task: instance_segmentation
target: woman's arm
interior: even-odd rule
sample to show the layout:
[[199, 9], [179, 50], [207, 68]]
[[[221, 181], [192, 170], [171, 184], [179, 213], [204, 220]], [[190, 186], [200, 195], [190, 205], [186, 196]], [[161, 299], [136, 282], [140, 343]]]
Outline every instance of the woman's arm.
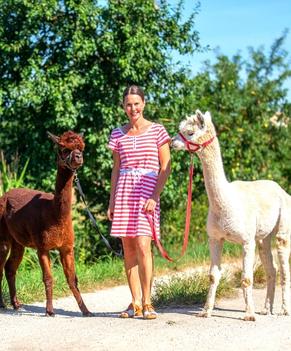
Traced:
[[118, 152], [114, 151], [113, 152], [113, 162], [114, 162], [112, 171], [111, 176], [111, 186], [110, 195], [109, 206], [107, 211], [107, 215], [109, 220], [112, 221], [113, 217], [114, 209], [114, 202], [116, 187], [119, 176], [120, 166], [120, 157]]
[[170, 165], [170, 152], [169, 143], [166, 143], [160, 147], [159, 150], [160, 170], [155, 188], [152, 195], [150, 199], [149, 199], [145, 202], [144, 209], [146, 212], [150, 212], [154, 211], [157, 202], [166, 182], [171, 170]]

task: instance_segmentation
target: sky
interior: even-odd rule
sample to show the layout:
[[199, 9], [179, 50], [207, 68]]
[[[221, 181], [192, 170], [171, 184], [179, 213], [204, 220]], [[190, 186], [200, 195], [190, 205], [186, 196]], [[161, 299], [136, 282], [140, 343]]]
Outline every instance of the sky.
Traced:
[[[289, 53], [289, 61], [291, 67], [291, 0], [200, 0], [200, 11], [196, 18], [196, 28], [199, 33], [202, 46], [210, 45], [211, 51], [201, 54], [196, 54], [189, 62], [189, 58], [182, 61], [189, 63], [192, 70], [195, 73], [201, 70], [203, 66], [202, 62], [208, 59], [212, 62], [215, 62], [215, 55], [214, 50], [219, 47], [220, 52], [230, 57], [239, 52], [246, 59], [248, 55], [248, 47], [258, 48], [263, 46], [268, 54], [275, 39], [279, 38], [285, 29], [289, 29], [289, 33], [285, 42], [284, 47]], [[196, 4], [196, 0], [184, 0], [185, 16], [190, 13]], [[291, 101], [291, 77], [285, 85], [289, 89], [288, 96]], [[177, 4], [178, 0], [170, 0], [169, 3], [173, 4]]]

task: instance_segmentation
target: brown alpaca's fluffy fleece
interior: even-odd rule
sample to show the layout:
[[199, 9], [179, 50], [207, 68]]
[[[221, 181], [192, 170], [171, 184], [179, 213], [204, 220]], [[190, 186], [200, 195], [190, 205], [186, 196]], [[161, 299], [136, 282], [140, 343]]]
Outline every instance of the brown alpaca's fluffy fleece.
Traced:
[[63, 147], [67, 148], [67, 149], [72, 150], [79, 149], [77, 150], [83, 151], [85, 147], [85, 144], [81, 136], [76, 134], [72, 131], [67, 131], [60, 136], [58, 144]]

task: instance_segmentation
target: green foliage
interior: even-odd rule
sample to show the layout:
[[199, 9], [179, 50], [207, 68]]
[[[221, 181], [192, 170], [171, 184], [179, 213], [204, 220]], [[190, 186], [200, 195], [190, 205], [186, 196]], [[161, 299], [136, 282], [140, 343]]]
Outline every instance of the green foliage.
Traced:
[[[161, 214], [161, 233], [163, 240], [167, 245], [171, 245], [180, 247], [182, 244], [184, 233], [186, 215], [187, 195], [187, 189], [185, 188], [183, 194], [181, 191], [180, 197], [181, 195], [180, 201], [175, 208], [173, 208], [164, 213]], [[207, 240], [206, 233], [206, 221], [208, 209], [208, 202], [205, 192], [196, 198], [194, 196], [192, 200], [191, 221], [190, 226], [189, 239], [190, 243], [195, 243], [199, 245]], [[162, 205], [163, 208], [163, 202]]]
[[[31, 185], [49, 192], [54, 188], [56, 167], [53, 147], [46, 135], [47, 130], [59, 134], [68, 129], [85, 133], [85, 163], [78, 175], [90, 207], [105, 234], [110, 230], [105, 218], [109, 194], [112, 158], [107, 146], [108, 138], [112, 129], [127, 120], [120, 106], [123, 88], [131, 83], [139, 84], [145, 89], [147, 97], [146, 118], [163, 123], [171, 135], [176, 134], [180, 120], [197, 109], [210, 111], [216, 124], [221, 145], [226, 173], [229, 179], [246, 179], [271, 178], [277, 181], [290, 193], [290, 142], [290, 125], [291, 107], [284, 84], [290, 75], [290, 66], [287, 52], [283, 48], [287, 32], [276, 40], [268, 53], [262, 48], [250, 50], [250, 56], [246, 62], [238, 53], [231, 59], [219, 53], [214, 64], [207, 63], [204, 70], [193, 77], [185, 66], [172, 61], [172, 51], [194, 56], [201, 48], [195, 22], [199, 6], [194, 4], [192, 13], [184, 20], [182, 0], [173, 8], [164, 0], [157, 7], [154, 1], [112, 0], [100, 3], [93, 0], [42, 0], [0, 0], [0, 134], [1, 146], [9, 164], [15, 154], [21, 155], [21, 168], [25, 167], [25, 160], [30, 159], [27, 176]], [[166, 240], [178, 246], [178, 234], [183, 233], [184, 219], [181, 215], [186, 194], [189, 160], [188, 154], [172, 152], [172, 174], [162, 195], [163, 223]], [[88, 222], [81, 207], [75, 217], [77, 252], [85, 263], [107, 252]], [[205, 199], [198, 204], [199, 211], [193, 215], [192, 230], [199, 240], [205, 240], [205, 224], [207, 203]], [[195, 158], [195, 174], [193, 196], [194, 203], [205, 192], [199, 160]]]
[[[154, 304], [158, 306], [166, 306], [173, 305], [177, 306], [186, 305], [191, 305], [197, 303], [201, 303], [205, 302], [209, 287], [209, 277], [205, 274], [196, 273], [192, 276], [179, 276], [179, 275], [172, 277], [167, 281], [162, 281], [156, 284], [155, 289], [155, 293], [153, 299]], [[223, 276], [218, 287], [216, 296], [219, 298], [232, 296], [234, 293], [233, 282], [229, 277]]]
[[203, 72], [194, 77], [192, 83], [194, 88], [187, 98], [185, 105], [189, 104], [189, 112], [194, 111], [194, 106], [204, 111], [209, 110], [212, 114], [213, 120], [216, 125], [218, 135], [222, 150], [222, 154], [227, 176], [231, 180], [273, 179], [290, 192], [291, 188], [291, 156], [290, 152], [291, 142], [290, 134], [291, 122], [291, 105], [286, 96], [286, 90], [283, 86], [287, 78], [291, 76], [290, 64], [287, 59], [287, 53], [283, 46], [287, 33], [283, 33], [282, 37], [275, 41], [267, 55], [262, 48], [256, 49], [250, 49], [250, 56], [246, 62], [238, 54], [231, 59], [219, 53], [215, 65], [207, 63]]
[[[3, 150], [31, 156], [30, 173], [39, 187], [52, 190], [53, 186], [52, 170], [54, 157], [52, 147], [46, 139], [46, 131], [50, 130], [56, 134], [68, 129], [85, 132], [86, 144], [85, 165], [81, 172], [81, 176], [94, 202], [103, 204], [103, 211], [107, 203], [111, 165], [111, 155], [106, 146], [110, 132], [116, 126], [124, 121], [124, 114], [119, 106], [123, 89], [127, 84], [135, 82], [146, 88], [149, 99], [149, 116], [156, 120], [162, 117], [158, 108], [161, 98], [169, 89], [174, 90], [177, 78], [182, 82], [186, 77], [183, 70], [174, 73], [170, 58], [170, 50], [174, 49], [182, 53], [192, 53], [199, 48], [198, 33], [193, 29], [196, 9], [186, 22], [181, 21], [181, 4], [174, 10], [170, 8], [166, 1], [162, 1], [160, 7], [156, 8], [153, 1], [137, 2], [133, 0], [124, 1], [114, 0], [108, 1], [105, 6], [97, 5], [95, 1], [21, 1], [0, 1], [0, 47], [1, 51], [0, 78], [1, 82], [0, 95], [0, 136]], [[154, 107], [150, 102], [155, 101]]]
[[[125, 283], [126, 279], [123, 260], [109, 255], [94, 258], [96, 262], [87, 264], [80, 253], [76, 260], [76, 270], [80, 289], [82, 292], [89, 291], [102, 287], [109, 287], [121, 283]], [[26, 248], [25, 254], [18, 271], [16, 280], [18, 295], [22, 303], [27, 303], [45, 300], [45, 295], [44, 286], [42, 280], [42, 273], [40, 268], [36, 251], [32, 249]], [[186, 267], [195, 267], [195, 265], [205, 263], [208, 259], [208, 251], [207, 242], [190, 244], [184, 258], [173, 263], [167, 262], [154, 249], [155, 255], [155, 273], [158, 275], [164, 274], [168, 272], [179, 271]], [[70, 295], [72, 294], [67, 284], [63, 269], [60, 263], [59, 254], [57, 251], [51, 251], [50, 254], [52, 266], [52, 272], [54, 280], [54, 298]], [[199, 278], [191, 277], [186, 283], [184, 291], [186, 291], [188, 286], [195, 280], [194, 286], [190, 288], [189, 293], [185, 297], [187, 301], [182, 303], [191, 303], [198, 302], [197, 296], [203, 299], [209, 284], [209, 280], [205, 274], [205, 277], [200, 276]], [[9, 296], [7, 283], [4, 278], [2, 284], [5, 302], [9, 304]], [[226, 290], [224, 277], [219, 285], [224, 297]], [[229, 251], [230, 257], [234, 256], [235, 252]], [[193, 290], [196, 294], [193, 301]], [[203, 287], [203, 293], [198, 292]], [[184, 285], [182, 281], [178, 285]], [[78, 254], [80, 250], [76, 247]], [[161, 296], [161, 305], [163, 300]]]
[[[91, 291], [98, 288], [113, 286], [121, 283], [125, 283], [125, 277], [122, 260], [109, 257], [105, 259], [99, 260], [93, 265], [88, 266], [82, 263], [76, 262], [76, 272], [78, 277], [78, 281], [81, 292]], [[32, 257], [30, 263], [26, 261], [25, 257], [21, 264], [17, 274], [16, 285], [19, 299], [23, 303], [28, 303], [45, 300], [45, 291], [42, 279], [42, 273], [39, 264], [34, 265], [32, 256], [35, 251], [31, 251], [27, 257]], [[71, 295], [72, 294], [69, 288], [61, 265], [57, 263], [58, 257], [57, 255], [53, 255], [52, 266], [52, 272], [54, 280], [54, 298]], [[9, 301], [8, 287], [5, 279], [3, 279], [3, 293], [5, 301], [8, 305]]]
[[24, 179], [27, 168], [29, 162], [28, 158], [23, 167], [19, 175], [18, 169], [19, 161], [18, 157], [15, 157], [11, 163], [12, 164], [7, 164], [3, 151], [0, 150], [0, 196], [1, 196], [10, 189], [19, 187], [23, 186], [24, 182]]
[[[52, 145], [45, 135], [48, 130], [57, 135], [68, 129], [84, 132], [86, 145], [84, 166], [78, 173], [90, 206], [98, 217], [104, 218], [108, 202], [112, 159], [107, 143], [111, 130], [125, 121], [125, 116], [120, 106], [122, 91], [129, 84], [134, 82], [144, 87], [148, 97], [147, 116], [154, 121], [163, 121], [161, 117], [168, 117], [172, 124], [173, 110], [166, 107], [168, 99], [174, 97], [177, 84], [182, 84], [187, 78], [187, 73], [183, 67], [178, 70], [171, 59], [171, 51], [175, 50], [181, 54], [191, 54], [200, 49], [198, 33], [194, 27], [198, 7], [193, 5], [193, 12], [187, 20], [182, 20], [183, 0], [175, 7], [170, 7], [167, 1], [161, 1], [157, 8], [154, 1], [127, 1], [111, 0], [102, 5], [93, 0], [75, 1], [45, 0], [47, 1], [0, 0], [0, 134], [1, 146], [9, 159], [17, 152], [25, 159], [30, 156], [29, 178], [34, 186], [50, 192], [54, 189], [55, 168], [55, 158]], [[86, 245], [92, 244], [95, 235], [90, 232], [89, 237], [80, 240]], [[87, 225], [79, 223], [77, 227], [81, 228]], [[108, 225], [102, 222], [102, 226], [106, 229]], [[94, 246], [93, 252], [99, 248]], [[84, 249], [82, 255], [86, 255]]]

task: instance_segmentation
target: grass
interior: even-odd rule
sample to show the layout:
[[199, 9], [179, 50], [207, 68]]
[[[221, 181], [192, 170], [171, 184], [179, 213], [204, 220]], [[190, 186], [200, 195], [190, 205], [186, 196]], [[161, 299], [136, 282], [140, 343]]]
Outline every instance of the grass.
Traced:
[[[174, 262], [165, 261], [154, 248], [155, 258], [155, 276], [162, 276], [166, 274], [174, 274], [169, 280], [159, 280], [155, 285], [155, 292], [153, 296], [153, 301], [155, 305], [160, 307], [172, 305], [179, 306], [205, 302], [209, 286], [209, 279], [208, 274], [202, 273], [196, 273], [191, 276], [185, 274], [179, 275], [174, 273], [182, 272], [188, 268], [194, 268], [198, 266], [209, 266], [209, 256], [207, 243], [203, 243], [199, 245], [197, 243], [190, 245], [188, 250], [183, 258]], [[110, 287], [126, 283], [126, 279], [123, 266], [123, 260], [115, 257], [107, 256], [101, 259], [96, 263], [89, 265], [82, 263], [76, 262], [76, 270], [81, 292], [91, 292], [98, 289]], [[21, 302], [26, 304], [38, 301], [45, 301], [45, 296], [44, 285], [42, 281], [42, 273], [38, 263], [36, 251], [28, 249], [29, 253], [25, 255], [17, 274], [17, 286], [18, 296]], [[52, 252], [51, 256], [52, 260], [52, 271], [54, 279], [54, 299], [60, 297], [72, 295], [67, 285], [57, 252]], [[242, 270], [238, 269], [233, 274], [221, 277], [216, 296], [218, 298], [234, 296], [236, 289], [240, 287]], [[241, 248], [237, 245], [226, 243], [222, 260], [224, 263], [236, 261], [238, 257], [241, 261]], [[256, 263], [254, 273], [254, 288], [263, 288], [266, 284], [266, 276], [263, 268], [261, 264]], [[3, 279], [3, 289], [4, 301], [8, 304], [9, 299], [7, 284], [5, 279]], [[171, 248], [171, 254], [178, 256], [180, 248]]]
[[[172, 277], [169, 281], [156, 283], [153, 299], [154, 305], [161, 307], [173, 305], [177, 306], [182, 305], [192, 305], [192, 304], [205, 302], [209, 287], [209, 279], [207, 274], [200, 273], [196, 273], [190, 277], [182, 276], [183, 277], [176, 276]], [[217, 298], [234, 296], [235, 292], [233, 282], [230, 277], [223, 276], [218, 287], [216, 295]]]
[[[110, 287], [126, 283], [126, 278], [123, 266], [123, 260], [115, 257], [107, 256], [93, 264], [87, 265], [76, 261], [76, 270], [81, 292], [89, 292], [106, 287]], [[42, 281], [42, 273], [38, 261], [36, 251], [28, 248], [18, 271], [16, 281], [18, 296], [22, 303], [28, 303], [45, 300], [45, 294], [44, 285]], [[155, 261], [155, 275], [158, 276], [180, 271], [190, 267], [192, 268], [199, 265], [209, 264], [209, 253], [207, 243], [194, 244], [190, 244], [185, 256], [181, 259], [173, 263], [165, 261], [158, 253], [154, 247]], [[59, 263], [59, 258], [58, 253], [53, 251], [51, 254], [52, 266], [52, 272], [54, 280], [54, 284], [53, 293], [55, 298], [71, 295], [61, 266]], [[236, 247], [230, 248], [225, 247], [229, 252], [226, 259], [230, 260], [238, 254]], [[3, 292], [5, 303], [9, 301], [7, 284], [5, 279], [3, 279]], [[170, 254], [177, 258], [180, 253], [180, 247], [170, 248]], [[200, 280], [198, 286], [202, 287]], [[185, 282], [186, 286], [191, 283]], [[203, 293], [204, 294], [207, 288], [205, 288]]]
[[1, 196], [7, 191], [12, 188], [15, 188], [20, 187], [24, 185], [24, 179], [27, 168], [28, 167], [29, 159], [26, 162], [24, 166], [20, 172], [19, 171], [19, 159], [18, 155], [15, 155], [15, 156], [10, 164], [8, 164], [5, 158], [4, 154], [2, 150], [0, 150], [0, 196]]
[[[109, 257], [108, 258], [89, 266], [76, 262], [76, 269], [79, 285], [81, 292], [89, 292], [106, 287], [114, 286], [118, 284], [125, 283], [125, 279], [122, 260]], [[38, 264], [28, 268], [27, 262], [23, 261], [17, 273], [16, 283], [19, 300], [23, 303], [31, 303], [37, 301], [45, 301], [45, 293], [41, 270]], [[53, 259], [52, 272], [54, 281], [53, 294], [54, 298], [56, 298], [71, 295], [71, 291], [68, 287], [62, 268], [57, 259]], [[7, 284], [5, 279], [3, 279], [3, 291], [4, 301], [8, 304], [9, 301]]]
[[[266, 273], [262, 265], [263, 264], [255, 264], [253, 278], [253, 284], [254, 288], [258, 288], [256, 289], [262, 288], [266, 286], [267, 280]], [[240, 285], [242, 273], [241, 269], [240, 271], [235, 272], [234, 276], [235, 284], [239, 287]], [[278, 285], [279, 281], [279, 271], [276, 276], [276, 282]]]
[[[209, 285], [209, 279], [208, 274], [202, 273], [196, 273], [191, 276], [183, 274], [181, 275], [176, 275], [165, 281], [158, 282], [155, 286], [153, 301], [156, 306], [162, 307], [174, 305], [176, 306], [183, 305], [192, 305], [192, 304], [205, 302], [208, 293]], [[236, 295], [237, 289], [241, 287], [241, 280], [242, 272], [240, 268], [229, 274], [222, 276], [217, 289], [216, 296], [217, 299], [224, 297], [224, 298], [231, 297]], [[256, 264], [254, 271], [254, 288], [263, 288], [266, 284], [266, 274], [261, 264]], [[230, 261], [231, 257], [226, 256]]]

